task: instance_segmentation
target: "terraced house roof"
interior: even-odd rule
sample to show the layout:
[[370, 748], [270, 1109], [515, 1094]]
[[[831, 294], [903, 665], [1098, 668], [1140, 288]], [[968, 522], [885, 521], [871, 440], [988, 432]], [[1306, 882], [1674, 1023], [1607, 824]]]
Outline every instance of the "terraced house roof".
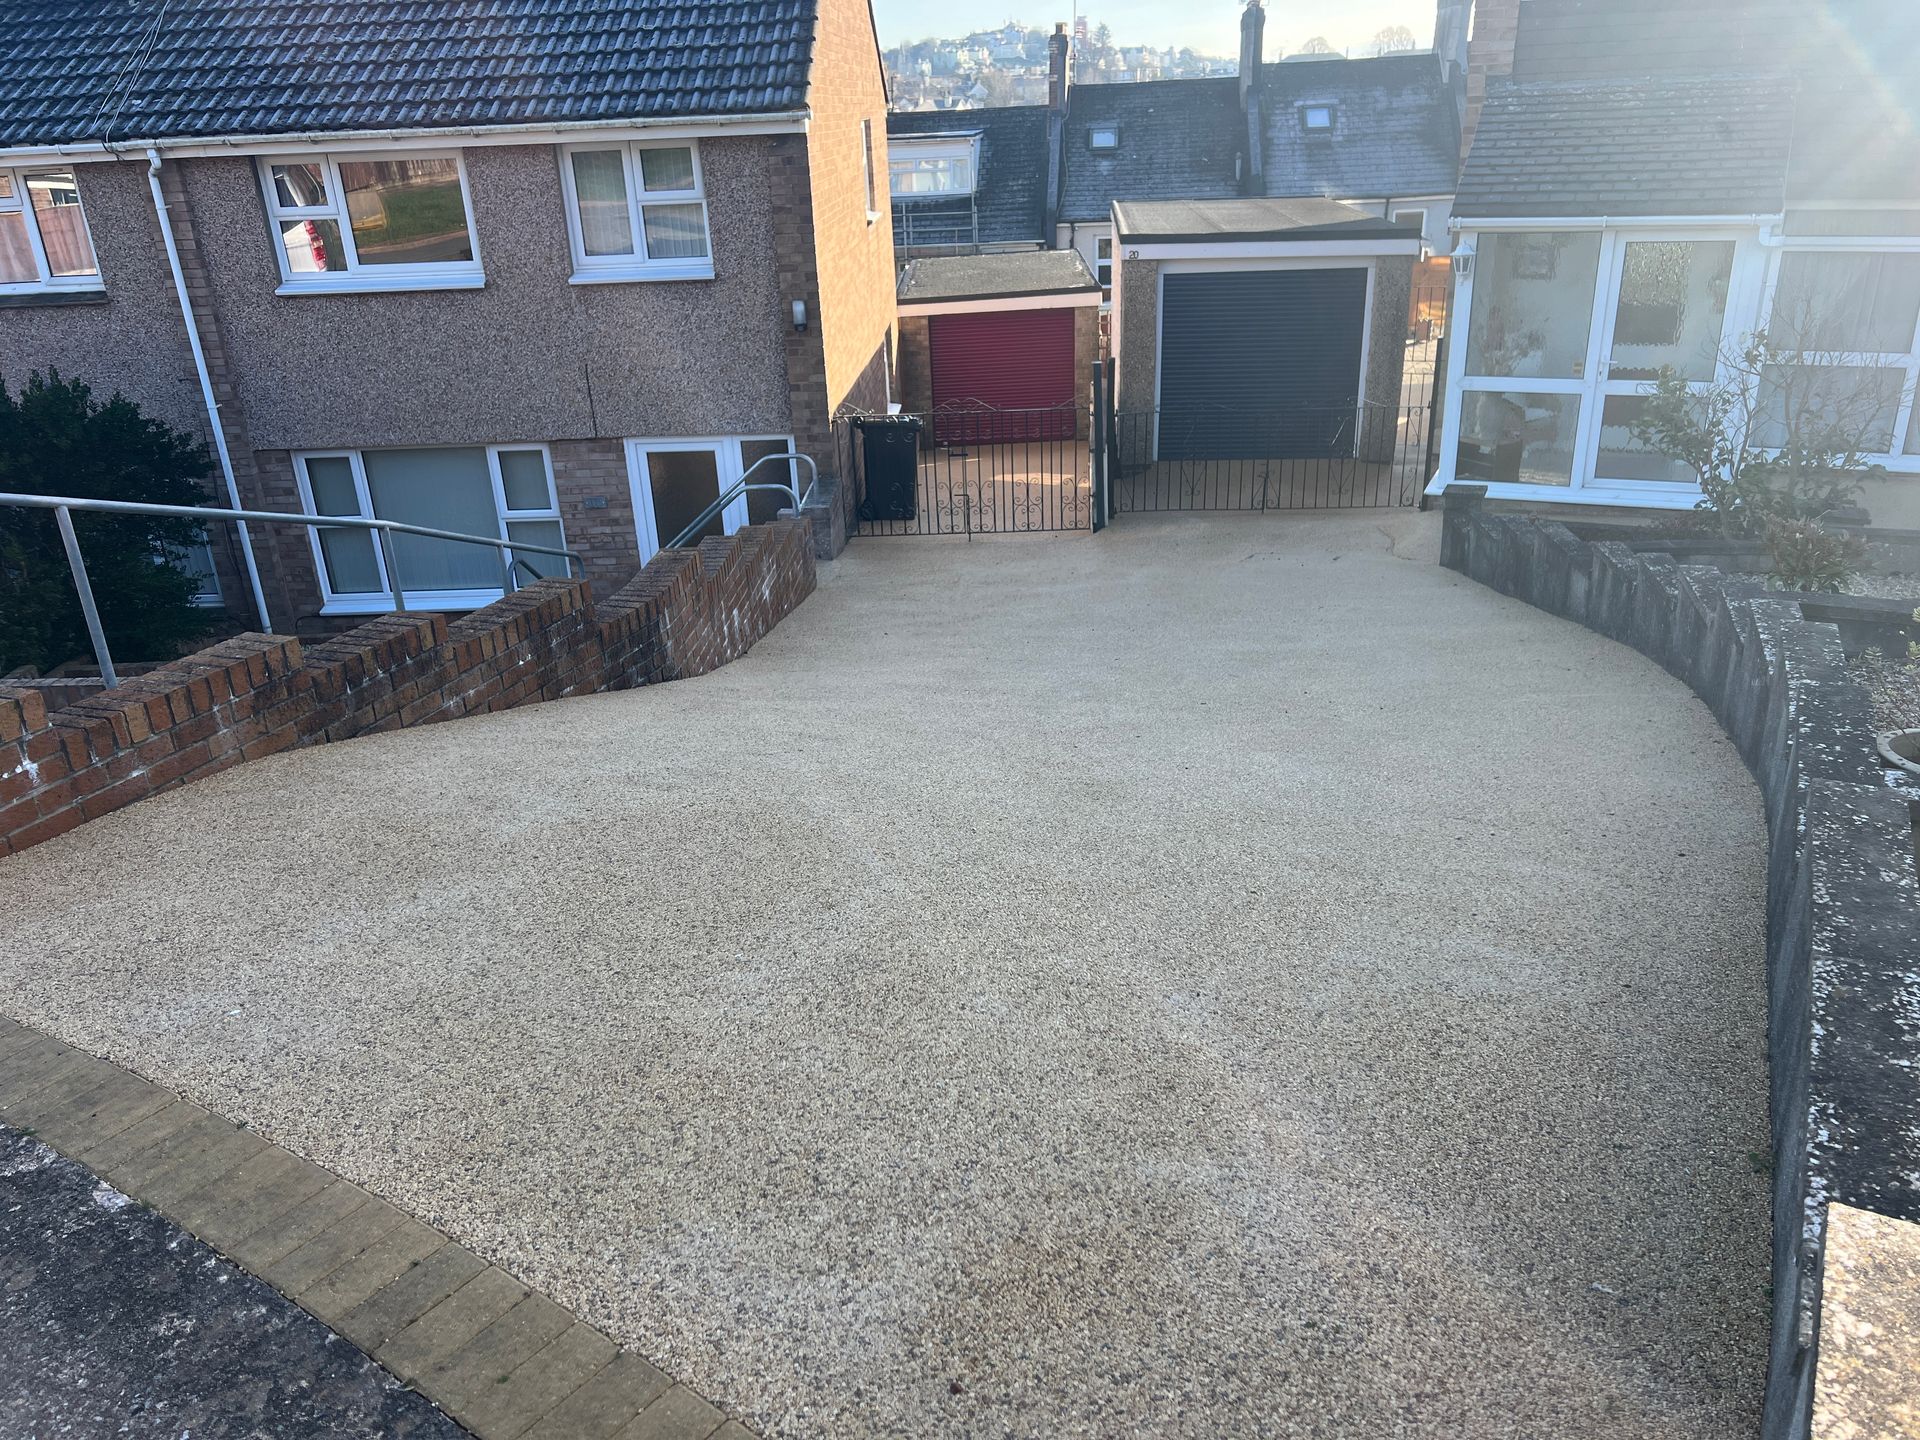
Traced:
[[805, 105], [816, 0], [363, 0], [298, 4], [263, 0], [0, 0], [0, 147], [212, 137], [753, 115], [797, 110]]

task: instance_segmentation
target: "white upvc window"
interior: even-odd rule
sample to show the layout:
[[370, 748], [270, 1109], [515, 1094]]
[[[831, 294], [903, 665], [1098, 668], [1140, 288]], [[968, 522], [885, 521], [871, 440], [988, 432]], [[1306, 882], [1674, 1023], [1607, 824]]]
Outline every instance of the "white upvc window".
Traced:
[[889, 138], [889, 180], [891, 196], [896, 199], [911, 199], [920, 197], [972, 195], [977, 183], [977, 138], [968, 136], [926, 138], [895, 136]]
[[263, 157], [257, 162], [282, 278], [277, 294], [469, 288], [485, 283], [472, 221], [463, 160], [458, 152], [389, 151], [358, 154], [320, 154], [292, 157]]
[[[294, 457], [301, 499], [305, 514], [391, 520], [431, 528], [555, 548], [566, 546], [548, 451], [543, 444], [303, 452]], [[507, 591], [504, 564], [513, 566], [513, 588], [569, 571], [563, 557], [404, 534], [387, 536], [361, 528], [314, 527], [309, 531], [325, 614], [382, 613], [400, 607], [387, 581], [393, 566], [408, 609], [465, 611], [498, 601]]]
[[102, 289], [98, 264], [80, 199], [74, 171], [70, 168], [25, 167], [16, 169], [0, 168], [0, 295]]
[[872, 225], [880, 216], [876, 169], [873, 122], [870, 117], [860, 120], [860, 139], [865, 201], [868, 223]]
[[703, 174], [698, 142], [690, 141], [583, 144], [562, 149], [561, 168], [575, 284], [713, 278], [714, 272]]
[[1679, 230], [1633, 228], [1483, 231], [1469, 241], [1470, 271], [1456, 291], [1456, 309], [1466, 324], [1453, 335], [1441, 477], [1489, 484], [1490, 494], [1688, 507], [1698, 496], [1697, 477], [1681, 463], [1650, 450], [1633, 435], [1652, 383], [1663, 369], [1672, 369], [1698, 392], [1729, 378], [1722, 348], [1757, 304], [1758, 245], [1751, 234], [1716, 229]]
[[1766, 446], [1782, 443], [1788, 414], [1827, 419], [1860, 438], [1869, 458], [1906, 471], [1920, 466], [1920, 413], [1916, 413], [1915, 392], [1920, 385], [1920, 251], [1876, 251], [1853, 246], [1824, 248], [1815, 240], [1793, 244], [1778, 254], [1769, 277], [1763, 324], [1771, 350], [1787, 353], [1766, 368], [1759, 398], [1756, 443]]

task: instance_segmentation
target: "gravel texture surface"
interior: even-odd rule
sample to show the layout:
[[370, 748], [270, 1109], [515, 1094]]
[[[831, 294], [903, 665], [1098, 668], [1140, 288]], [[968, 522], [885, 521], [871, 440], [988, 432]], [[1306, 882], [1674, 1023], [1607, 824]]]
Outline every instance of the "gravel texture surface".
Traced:
[[810, 601], [743, 660], [709, 677], [283, 755], [129, 809], [0, 865], [0, 1009], [165, 1082], [385, 1195], [516, 1272], [778, 1437], [1736, 1437], [1755, 1433], [1768, 1301], [1762, 896], [1764, 834], [1757, 793], [1705, 709], [1644, 659], [1436, 567], [1437, 516], [1379, 513], [1130, 520], [1099, 538], [858, 541]]

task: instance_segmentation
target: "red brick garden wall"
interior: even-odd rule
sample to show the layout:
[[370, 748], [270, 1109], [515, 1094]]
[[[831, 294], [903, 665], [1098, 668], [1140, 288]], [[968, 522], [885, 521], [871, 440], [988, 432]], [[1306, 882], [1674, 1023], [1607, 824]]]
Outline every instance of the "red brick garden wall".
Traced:
[[439, 614], [390, 614], [308, 648], [295, 638], [246, 634], [94, 693], [50, 709], [40, 688], [0, 685], [0, 856], [27, 848], [153, 793], [277, 751], [598, 691], [622, 689], [706, 673], [742, 655], [812, 591], [816, 573], [808, 521], [788, 519], [705, 540], [698, 550], [661, 553], [607, 601], [596, 604], [585, 580], [544, 580], [450, 624]]

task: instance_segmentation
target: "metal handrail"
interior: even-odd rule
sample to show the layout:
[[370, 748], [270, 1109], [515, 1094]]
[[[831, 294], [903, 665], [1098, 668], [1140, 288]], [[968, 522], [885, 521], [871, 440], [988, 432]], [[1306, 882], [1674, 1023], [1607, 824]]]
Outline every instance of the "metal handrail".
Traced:
[[[570, 577], [575, 563], [585, 566], [581, 555], [572, 550], [383, 520], [346, 516], [313, 516], [293, 513], [174, 505], [0, 492], [0, 505], [53, 510], [100, 670], [108, 688], [118, 683], [72, 520], [72, 511], [170, 516], [200, 520], [215, 519], [303, 525], [311, 529], [345, 528], [411, 535], [495, 547], [501, 562], [503, 595], [517, 590], [508, 551], [553, 555], [566, 559]], [[375, 535], [374, 546], [397, 611], [406, 609], [395, 548]], [[260, 607], [263, 626], [268, 623], [263, 600]]]
[[[818, 478], [817, 466], [810, 456], [797, 452], [788, 452], [783, 454], [763, 456], [743, 472], [741, 478], [701, 511], [692, 522], [661, 549], [679, 549], [740, 496], [752, 490], [777, 490], [792, 497], [795, 511], [803, 510], [817, 488]], [[803, 497], [789, 484], [778, 482], [748, 483], [748, 477], [764, 463], [800, 460], [809, 466], [810, 480]]]

